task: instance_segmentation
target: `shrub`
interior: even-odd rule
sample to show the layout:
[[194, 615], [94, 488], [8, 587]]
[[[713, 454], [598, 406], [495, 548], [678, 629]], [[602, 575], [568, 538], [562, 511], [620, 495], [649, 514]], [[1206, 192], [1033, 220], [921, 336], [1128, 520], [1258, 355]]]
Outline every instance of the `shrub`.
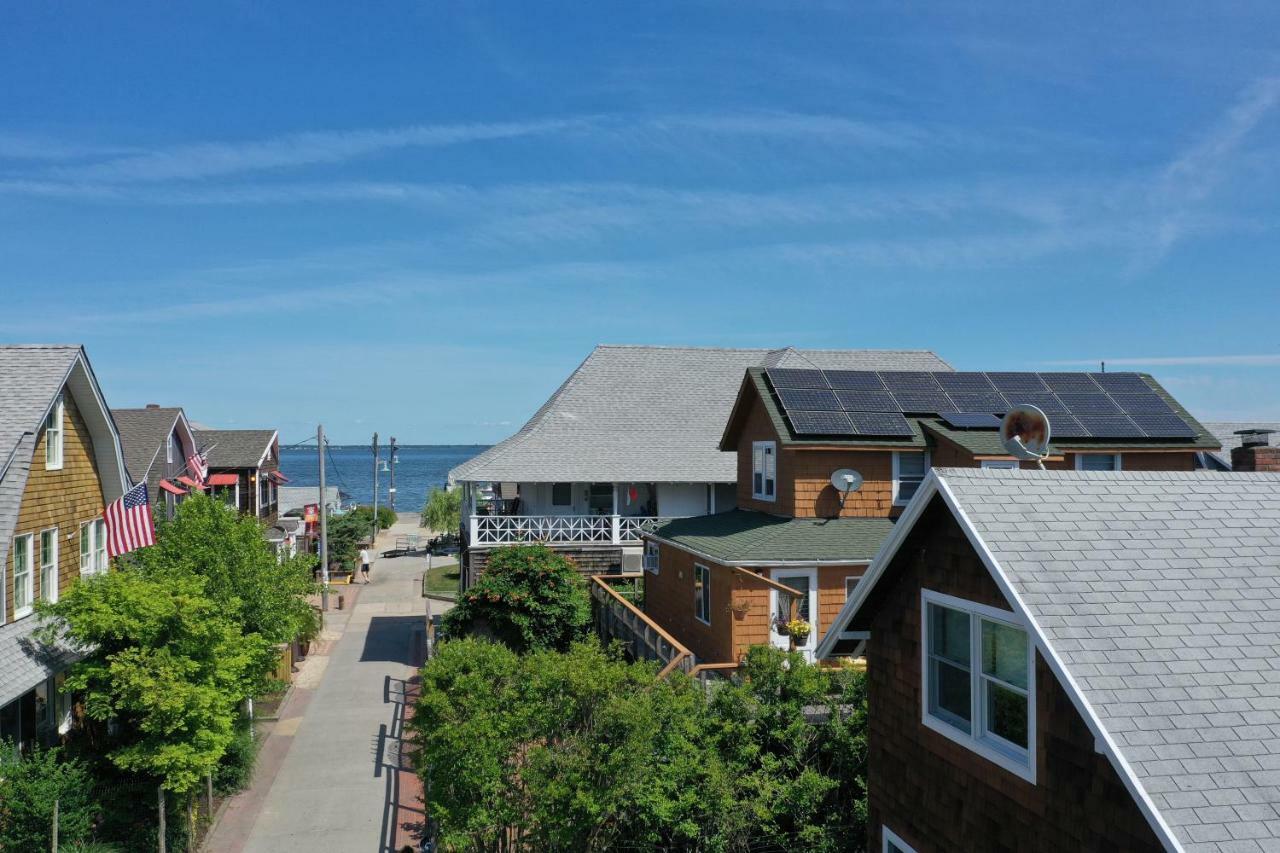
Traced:
[[247, 787], [251, 779], [257, 756], [257, 745], [253, 735], [252, 724], [246, 719], [242, 718], [237, 724], [235, 733], [225, 752], [213, 772], [213, 782], [215, 790], [221, 795], [233, 794]]
[[54, 802], [58, 802], [60, 841], [79, 842], [87, 839], [97, 815], [97, 808], [91, 794], [91, 777], [84, 763], [76, 760], [64, 760], [58, 748], [48, 749], [34, 748], [28, 756], [15, 757], [14, 744], [0, 740], [0, 851], [48, 850], [51, 846], [51, 831]]
[[449, 490], [433, 487], [428, 496], [421, 514], [421, 525], [439, 534], [453, 534], [459, 530], [461, 523], [461, 509], [462, 495], [459, 489]]
[[590, 622], [591, 606], [585, 582], [572, 562], [560, 554], [542, 545], [524, 545], [496, 549], [491, 552], [484, 573], [445, 617], [442, 623], [446, 637], [459, 637], [483, 631], [518, 652], [546, 649], [564, 650], [575, 640], [584, 637]]

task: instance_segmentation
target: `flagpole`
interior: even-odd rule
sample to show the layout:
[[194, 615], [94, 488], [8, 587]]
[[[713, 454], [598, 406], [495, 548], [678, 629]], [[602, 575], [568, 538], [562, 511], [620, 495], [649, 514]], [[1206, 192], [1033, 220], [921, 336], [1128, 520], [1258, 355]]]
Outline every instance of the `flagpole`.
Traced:
[[325, 442], [323, 424], [317, 426], [319, 485], [320, 541], [319, 547], [321, 568], [322, 592], [322, 611], [327, 611], [329, 607], [329, 574], [327, 536], [327, 509], [325, 505]]

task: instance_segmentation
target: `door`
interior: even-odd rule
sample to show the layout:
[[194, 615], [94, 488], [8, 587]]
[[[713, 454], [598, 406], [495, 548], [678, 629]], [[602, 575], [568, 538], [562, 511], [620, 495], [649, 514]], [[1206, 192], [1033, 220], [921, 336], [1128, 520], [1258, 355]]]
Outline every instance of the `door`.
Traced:
[[[771, 573], [772, 580], [796, 590], [800, 596], [795, 608], [797, 617], [809, 623], [812, 630], [803, 644], [796, 643], [797, 650], [805, 652], [806, 658], [812, 660], [818, 637], [818, 611], [817, 568], [805, 569], [774, 569]], [[790, 617], [785, 608], [786, 595], [780, 595], [777, 590], [771, 590], [770, 605], [772, 615], [770, 633], [772, 643], [780, 649], [789, 649], [791, 639], [789, 635], [779, 630], [778, 621], [786, 622]]]

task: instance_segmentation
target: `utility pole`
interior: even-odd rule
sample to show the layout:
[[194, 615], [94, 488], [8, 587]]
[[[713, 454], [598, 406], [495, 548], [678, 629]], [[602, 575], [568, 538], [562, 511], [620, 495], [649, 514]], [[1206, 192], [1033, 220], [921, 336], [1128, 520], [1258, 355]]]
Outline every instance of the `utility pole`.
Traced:
[[396, 492], [395, 481], [395, 468], [397, 460], [396, 449], [396, 439], [393, 435], [390, 439], [390, 475], [389, 498], [389, 507], [393, 512], [395, 509]]
[[325, 441], [323, 425], [319, 425], [317, 429], [319, 484], [320, 540], [319, 547], [322, 584], [322, 611], [327, 612], [329, 608], [329, 571], [327, 537], [327, 510], [325, 498], [326, 490], [325, 465]]
[[376, 545], [376, 536], [378, 528], [377, 509], [378, 511], [378, 476], [379, 452], [378, 433], [374, 432], [372, 441], [373, 459], [373, 522], [371, 538], [371, 547]]

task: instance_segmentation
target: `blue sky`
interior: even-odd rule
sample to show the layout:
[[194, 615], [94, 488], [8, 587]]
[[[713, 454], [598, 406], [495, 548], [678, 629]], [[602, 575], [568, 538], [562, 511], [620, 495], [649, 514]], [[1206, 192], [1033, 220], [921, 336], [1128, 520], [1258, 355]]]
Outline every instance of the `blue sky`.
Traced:
[[976, 3], [684, 0], [668, 3], [8, 3], [0, 15], [0, 340], [84, 342], [112, 405], [183, 404], [194, 419], [217, 426], [277, 426], [288, 441], [324, 422], [335, 441], [363, 442], [374, 429], [407, 442], [490, 442], [511, 433], [597, 342], [752, 346], [932, 348], [962, 369], [1029, 369], [1107, 364], [1152, 371], [1203, 419], [1280, 419], [1280, 7], [1273, 3]]

